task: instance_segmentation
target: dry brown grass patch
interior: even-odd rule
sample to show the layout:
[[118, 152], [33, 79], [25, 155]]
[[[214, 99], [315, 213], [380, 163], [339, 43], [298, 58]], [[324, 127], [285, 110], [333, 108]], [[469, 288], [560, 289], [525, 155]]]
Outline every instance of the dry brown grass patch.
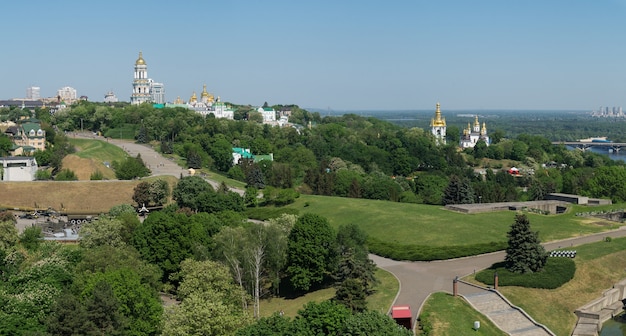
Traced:
[[65, 156], [62, 162], [62, 167], [65, 169], [70, 169], [75, 173], [79, 180], [90, 180], [91, 174], [99, 170], [103, 175], [104, 179], [116, 179], [114, 171], [110, 168], [108, 168], [101, 162], [99, 162], [94, 159], [81, 158], [73, 154]]

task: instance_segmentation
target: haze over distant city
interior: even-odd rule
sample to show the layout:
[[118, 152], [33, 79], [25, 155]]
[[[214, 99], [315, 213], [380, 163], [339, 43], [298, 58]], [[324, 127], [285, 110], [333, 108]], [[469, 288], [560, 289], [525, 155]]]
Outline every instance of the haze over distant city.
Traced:
[[3, 13], [0, 28], [4, 33], [5, 45], [0, 68], [0, 99], [25, 97], [27, 87], [39, 86], [43, 97], [55, 96], [60, 87], [70, 86], [93, 101], [102, 101], [105, 93], [112, 90], [120, 100], [128, 101], [132, 91], [133, 67], [141, 50], [151, 78], [165, 84], [166, 100], [188, 99], [194, 91], [198, 94], [206, 83], [207, 90], [224, 101], [240, 104], [287, 104], [336, 110], [382, 110], [431, 109], [440, 101], [443, 109], [595, 109], [599, 106], [626, 106], [626, 47], [623, 36], [626, 1], [593, 1], [564, 0], [546, 1], [414, 1], [223, 1], [36, 1], [4, 1], [0, 6]]

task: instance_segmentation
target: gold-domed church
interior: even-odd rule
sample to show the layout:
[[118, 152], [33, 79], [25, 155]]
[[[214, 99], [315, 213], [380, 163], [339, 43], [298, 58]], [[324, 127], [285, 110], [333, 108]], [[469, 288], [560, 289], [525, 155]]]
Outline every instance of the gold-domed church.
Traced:
[[147, 102], [151, 102], [159, 104], [163, 104], [165, 100], [164, 95], [164, 85], [161, 83], [157, 83], [148, 77], [147, 68], [147, 64], [144, 59], [141, 51], [140, 50], [138, 58], [135, 63], [134, 69], [133, 90], [130, 99], [131, 104], [136, 105]]
[[478, 115], [477, 114], [472, 128], [468, 122], [467, 128], [464, 129], [460, 141], [460, 147], [464, 149], [467, 148], [473, 148], [479, 140], [483, 140], [486, 144], [488, 146], [490, 142], [487, 132], [486, 123], [483, 122], [482, 127], [481, 126], [478, 119]]
[[441, 113], [440, 107], [440, 103], [437, 103], [436, 106], [435, 116], [431, 120], [430, 127], [431, 125], [431, 133], [435, 138], [438, 145], [446, 145], [446, 123], [445, 118], [442, 118]]
[[184, 107], [194, 111], [206, 117], [210, 114], [214, 114], [215, 118], [234, 119], [234, 112], [230, 106], [222, 102], [221, 101], [219, 95], [216, 100], [213, 95], [207, 91], [205, 84], [200, 95], [200, 101], [194, 90], [188, 102], [186, 103], [179, 97], [175, 100], [173, 104], [167, 103], [165, 107]]

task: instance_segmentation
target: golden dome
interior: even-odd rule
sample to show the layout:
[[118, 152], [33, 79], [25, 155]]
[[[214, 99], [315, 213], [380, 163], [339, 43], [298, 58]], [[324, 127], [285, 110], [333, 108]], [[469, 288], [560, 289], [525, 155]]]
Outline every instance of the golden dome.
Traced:
[[136, 62], [136, 65], [146, 65], [146, 63], [142, 56], [142, 52], [140, 50], [139, 55], [139, 56]]
[[183, 104], [183, 102], [181, 98], [179, 97], [181, 96], [178, 96], [174, 103], [175, 104]]
[[209, 97], [209, 94], [206, 89], [206, 84], [203, 85], [203, 90], [201, 94], [201, 98]]
[[431, 119], [431, 127], [437, 127], [446, 126], [445, 118], [442, 118], [441, 115], [440, 107], [440, 103], [437, 103], [436, 106], [435, 118]]
[[191, 97], [189, 102], [191, 103], [192, 102], [197, 102], [197, 97], [195, 91], [194, 91]]
[[480, 125], [478, 120], [478, 116], [476, 115], [475, 114], [475, 119], [474, 126], [476, 127]]

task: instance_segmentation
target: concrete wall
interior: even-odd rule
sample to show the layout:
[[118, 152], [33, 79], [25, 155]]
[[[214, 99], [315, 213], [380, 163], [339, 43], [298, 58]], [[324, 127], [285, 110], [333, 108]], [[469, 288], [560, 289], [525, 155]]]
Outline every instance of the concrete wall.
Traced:
[[38, 169], [37, 163], [34, 157], [10, 157], [8, 158], [0, 158], [0, 164], [3, 170], [2, 173], [2, 181], [31, 181], [35, 180], [35, 176]]
[[610, 289], [603, 292], [602, 296], [586, 304], [575, 311], [575, 313], [578, 317], [578, 322], [571, 336], [596, 336], [601, 329], [603, 323], [614, 316], [623, 312], [623, 305], [622, 300], [626, 298], [626, 278], [616, 284]]

